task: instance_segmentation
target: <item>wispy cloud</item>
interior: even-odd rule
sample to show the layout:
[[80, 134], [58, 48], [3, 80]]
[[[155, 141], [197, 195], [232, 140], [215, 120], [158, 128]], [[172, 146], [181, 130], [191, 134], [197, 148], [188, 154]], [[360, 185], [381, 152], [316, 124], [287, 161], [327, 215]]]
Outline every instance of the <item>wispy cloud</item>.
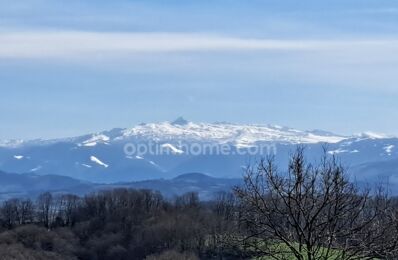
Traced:
[[228, 51], [323, 51], [372, 50], [397, 50], [398, 40], [394, 39], [370, 40], [283, 40], [243, 38], [202, 34], [174, 33], [109, 33], [65, 31], [61, 32], [8, 32], [0, 33], [0, 58], [41, 58], [45, 59], [50, 58], [60, 59], [67, 58], [89, 58], [96, 55], [103, 55], [111, 57], [122, 57], [129, 54], [156, 52], [168, 53], [173, 52]]

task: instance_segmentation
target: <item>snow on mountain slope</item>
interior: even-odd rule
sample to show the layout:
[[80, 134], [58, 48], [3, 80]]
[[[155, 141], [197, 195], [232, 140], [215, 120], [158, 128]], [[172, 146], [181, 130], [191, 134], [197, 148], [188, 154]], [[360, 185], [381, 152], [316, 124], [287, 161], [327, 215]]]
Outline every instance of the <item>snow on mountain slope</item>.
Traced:
[[164, 144], [160, 147], [168, 149], [174, 154], [182, 154], [185, 152], [177, 148], [171, 144], [165, 143], [167, 144]]
[[234, 143], [238, 146], [245, 146], [259, 142], [274, 142], [295, 144], [302, 143], [321, 143], [319, 142], [336, 143], [348, 138], [343, 136], [326, 134], [321, 134], [317, 132], [303, 131], [276, 126], [256, 125], [243, 125], [227, 123], [198, 123], [186, 122], [185, 124], [177, 123], [164, 122], [158, 123], [142, 124], [132, 128], [124, 130], [122, 136], [116, 138], [117, 141], [134, 137], [139, 137], [160, 142], [166, 142], [170, 140], [200, 141], [205, 142]]
[[337, 155], [343, 153], [357, 153], [360, 151], [356, 150], [346, 150], [339, 148], [339, 149], [328, 151], [329, 154], [333, 155]]
[[355, 135], [358, 139], [374, 139], [372, 140], [380, 139], [384, 139], [391, 138], [393, 137], [385, 134], [371, 132], [367, 131], [367, 132], [360, 133]]
[[[168, 122], [141, 124], [131, 128], [123, 129], [118, 128], [98, 133], [69, 138], [47, 140], [17, 141], [0, 142], [0, 170], [18, 173], [34, 173], [40, 175], [51, 174], [68, 176], [89, 181], [109, 183], [123, 181], [131, 181], [171, 177], [188, 172], [199, 172], [221, 177], [242, 177], [242, 165], [247, 165], [248, 161], [263, 156], [269, 152], [276, 152], [278, 163], [281, 167], [286, 166], [286, 161], [290, 152], [296, 148], [297, 144], [306, 144], [308, 158], [318, 158], [323, 148], [324, 143], [328, 143], [329, 153], [336, 155], [348, 166], [353, 166], [370, 162], [378, 162], [398, 158], [398, 138], [390, 137], [386, 139], [384, 135], [366, 134], [350, 136], [343, 136], [320, 130], [304, 131], [279, 126], [265, 125], [234, 124], [222, 122], [216, 123], [193, 123], [181, 118], [172, 122]], [[229, 148], [226, 152], [202, 153], [207, 150], [207, 144], [216, 145], [222, 144], [222, 148]], [[131, 155], [125, 151], [126, 144], [136, 144], [135, 151]], [[259, 147], [270, 147], [273, 149], [250, 149]], [[153, 147], [155, 151], [159, 148], [163, 152], [150, 152]], [[146, 148], [148, 152], [141, 153], [140, 148]], [[200, 147], [201, 153], [197, 154], [195, 148]], [[253, 154], [244, 151], [258, 151]]]
[[25, 142], [22, 140], [0, 140], [0, 147], [16, 147], [23, 144]]
[[390, 156], [391, 156], [392, 152], [395, 147], [394, 145], [388, 145], [384, 147], [385, 152]]
[[77, 144], [80, 146], [86, 146], [90, 147], [95, 146], [99, 143], [108, 144], [108, 143], [110, 140], [111, 139], [107, 136], [103, 134], [96, 134], [89, 138], [89, 139], [82, 142], [83, 143]]
[[[271, 142], [283, 144], [295, 144], [338, 143], [345, 140], [358, 139], [356, 140], [371, 139], [379, 139], [388, 138], [388, 136], [367, 132], [352, 136], [344, 136], [320, 130], [309, 131], [305, 131], [274, 125], [268, 125], [221, 123], [196, 123], [187, 121], [183, 118], [179, 118], [172, 122], [166, 122], [141, 124], [131, 128], [123, 129], [116, 129], [99, 133], [77, 137], [69, 138], [46, 140], [31, 140], [29, 141], [17, 140], [0, 141], [0, 147], [10, 148], [31, 145], [48, 145], [61, 142], [70, 143], [85, 147], [94, 147], [100, 144], [109, 144], [114, 141], [139, 140], [147, 141], [149, 140], [162, 143], [171, 143], [176, 141], [199, 142], [214, 142], [222, 144], [228, 143], [233, 144], [237, 147], [249, 147], [258, 142]], [[168, 147], [176, 153], [180, 153], [176, 147], [172, 148]]]
[[91, 156], [90, 159], [91, 161], [97, 164], [106, 168], [110, 167], [108, 166], [110, 165], [106, 164], [100, 160], [96, 157], [95, 156]]

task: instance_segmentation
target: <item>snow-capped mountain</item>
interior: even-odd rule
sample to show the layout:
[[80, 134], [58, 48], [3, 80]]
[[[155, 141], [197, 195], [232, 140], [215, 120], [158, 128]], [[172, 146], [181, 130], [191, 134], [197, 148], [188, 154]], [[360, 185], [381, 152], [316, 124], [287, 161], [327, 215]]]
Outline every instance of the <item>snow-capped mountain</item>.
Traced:
[[[381, 176], [386, 175], [390, 176], [394, 168], [394, 159], [398, 159], [398, 139], [378, 134], [367, 133], [350, 136], [344, 136], [320, 130], [306, 131], [272, 125], [235, 124], [222, 122], [214, 123], [199, 123], [189, 122], [182, 118], [169, 122], [141, 124], [128, 129], [117, 129], [76, 137], [50, 140], [14, 141], [0, 141], [0, 169], [7, 172], [63, 175], [95, 182], [114, 182], [173, 177], [188, 172], [199, 172], [218, 177], [241, 177], [243, 167], [270, 152], [276, 153], [277, 162], [284, 168], [289, 153], [299, 144], [307, 146], [308, 157], [317, 158], [326, 142], [330, 153], [336, 155], [348, 166], [353, 169], [360, 169], [360, 173], [366, 173], [366, 164], [388, 163], [388, 174], [380, 172]], [[204, 152], [205, 148], [225, 148], [214, 153]], [[257, 152], [249, 153], [260, 147], [272, 149], [257, 149]], [[128, 152], [125, 147], [132, 148]], [[138, 149], [145, 147], [146, 151]]]
[[346, 139], [346, 137], [324, 132], [325, 133], [306, 131], [302, 131], [285, 127], [267, 125], [242, 125], [227, 123], [198, 123], [188, 122], [181, 118], [173, 122], [154, 123], [148, 124], [142, 124], [132, 128], [122, 131], [123, 135], [115, 139], [120, 140], [137, 137], [158, 141], [173, 141], [177, 140], [207, 142], [230, 143], [234, 143], [238, 146], [242, 145], [244, 146], [254, 144], [257, 142], [272, 142], [292, 144], [305, 143], [317, 143], [322, 142], [335, 143]]
[[182, 118], [179, 118], [172, 122], [167, 122], [143, 124], [138, 125], [132, 128], [124, 129], [114, 129], [110, 131], [95, 134], [72, 138], [49, 140], [35, 140], [31, 141], [15, 140], [0, 142], [0, 147], [18, 147], [26, 145], [43, 145], [62, 142], [78, 143], [79, 146], [94, 146], [98, 144], [108, 144], [114, 141], [123, 141], [133, 139], [151, 140], [159, 142], [174, 141], [178, 140], [183, 141], [215, 142], [220, 143], [235, 143], [239, 145], [255, 144], [257, 142], [273, 142], [290, 144], [309, 143], [317, 143], [321, 142], [330, 143], [336, 143], [348, 138], [347, 137], [331, 133], [318, 130], [312, 131], [302, 131], [295, 129], [273, 125], [246, 125], [227, 123], [197, 123], [189, 122]]

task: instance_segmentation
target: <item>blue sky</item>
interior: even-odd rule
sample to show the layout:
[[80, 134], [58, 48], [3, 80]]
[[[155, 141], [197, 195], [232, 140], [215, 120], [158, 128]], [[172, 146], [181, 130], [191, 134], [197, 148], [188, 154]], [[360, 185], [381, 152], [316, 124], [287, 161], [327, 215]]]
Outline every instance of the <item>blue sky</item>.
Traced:
[[323, 129], [345, 134], [372, 131], [398, 135], [398, 3], [390, 0], [279, 1], [187, 0], [155, 1], [151, 0], [133, 1], [122, 0], [110, 1], [68, 1], [50, 0], [10, 1], [0, 0], [0, 139], [21, 138], [47, 138], [71, 136], [118, 127], [128, 127], [141, 122], [172, 120], [181, 115], [192, 121], [229, 121], [239, 123], [266, 123], [283, 125], [304, 129]]

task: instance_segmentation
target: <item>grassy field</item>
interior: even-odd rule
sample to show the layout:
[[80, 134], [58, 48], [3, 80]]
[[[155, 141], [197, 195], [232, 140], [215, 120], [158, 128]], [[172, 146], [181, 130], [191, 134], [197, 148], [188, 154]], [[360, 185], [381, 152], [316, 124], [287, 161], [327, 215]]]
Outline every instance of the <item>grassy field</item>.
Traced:
[[[282, 243], [278, 243], [270, 247], [268, 251], [273, 252], [273, 257], [269, 256], [257, 257], [253, 259], [260, 260], [280, 259], [287, 260], [295, 260], [297, 259], [292, 251], [286, 244]], [[331, 249], [328, 254], [326, 248], [322, 248], [322, 250], [321, 248], [316, 256], [316, 259], [325, 260], [337, 260], [341, 259], [342, 252], [341, 251], [336, 249]], [[304, 247], [301, 254], [304, 260], [308, 260], [307, 253], [307, 252]], [[299, 246], [296, 242], [294, 245], [297, 250]], [[328, 257], [326, 258], [327, 253]]]

